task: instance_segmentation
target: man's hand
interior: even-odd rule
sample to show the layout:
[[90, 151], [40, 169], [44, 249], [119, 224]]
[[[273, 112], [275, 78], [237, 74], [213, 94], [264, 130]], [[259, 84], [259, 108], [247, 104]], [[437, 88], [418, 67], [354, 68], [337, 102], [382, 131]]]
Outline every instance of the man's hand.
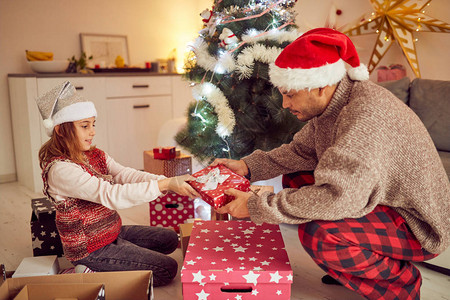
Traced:
[[225, 166], [231, 170], [232, 171], [239, 175], [244, 176], [248, 174], [248, 168], [246, 164], [243, 160], [235, 160], [223, 158], [219, 158], [214, 160], [212, 164], [209, 166], [216, 166], [220, 164]]
[[169, 190], [178, 194], [182, 195], [187, 196], [193, 199], [199, 197], [200, 197], [199, 193], [190, 185], [185, 181], [192, 181], [196, 178], [188, 174], [185, 175], [177, 176], [163, 179], [158, 181], [158, 185], [161, 192]]
[[224, 191], [226, 195], [234, 196], [236, 198], [226, 205], [220, 208], [216, 209], [217, 213], [223, 214], [227, 213], [234, 217], [239, 219], [249, 217], [249, 213], [247, 205], [249, 199], [251, 194], [244, 192], [232, 188]]

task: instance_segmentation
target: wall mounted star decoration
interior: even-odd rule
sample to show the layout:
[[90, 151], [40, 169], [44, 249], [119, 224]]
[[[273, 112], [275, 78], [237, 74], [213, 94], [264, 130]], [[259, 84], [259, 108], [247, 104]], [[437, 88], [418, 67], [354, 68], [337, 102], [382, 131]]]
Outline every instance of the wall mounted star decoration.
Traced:
[[367, 13], [358, 20], [346, 26], [342, 31], [349, 36], [353, 36], [377, 33], [378, 37], [368, 64], [368, 71], [372, 72], [391, 46], [394, 40], [399, 44], [417, 78], [420, 78], [420, 71], [416, 51], [415, 42], [418, 40], [413, 37], [413, 32], [423, 31], [434, 32], [442, 32], [446, 33], [450, 32], [450, 24], [444, 22], [431, 17], [425, 14], [425, 8], [429, 5], [432, 0], [370, 0], [375, 11]]

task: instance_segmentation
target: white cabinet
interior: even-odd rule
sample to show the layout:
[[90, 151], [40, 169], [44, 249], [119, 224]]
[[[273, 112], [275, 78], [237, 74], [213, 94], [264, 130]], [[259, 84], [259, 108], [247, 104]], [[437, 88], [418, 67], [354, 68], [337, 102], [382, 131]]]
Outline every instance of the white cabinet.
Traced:
[[64, 74], [57, 75], [15, 74], [8, 75], [13, 131], [17, 177], [19, 182], [37, 193], [42, 190], [41, 171], [38, 160], [38, 152], [41, 146], [48, 138], [42, 125], [42, 120], [34, 99], [46, 92], [65, 80], [69, 80], [84, 97], [95, 103], [98, 114], [96, 124], [96, 136], [94, 142], [99, 148], [106, 151], [121, 164], [143, 170], [143, 152], [157, 146], [157, 138], [161, 125], [172, 118], [184, 116], [188, 105], [192, 98], [188, 85], [179, 75], [139, 74], [135, 75], [97, 74], [87, 76]]
[[173, 118], [172, 107], [172, 101], [171, 94], [172, 92], [171, 77], [153, 77], [149, 78], [133, 77], [118, 80], [118, 78], [106, 78], [107, 91], [108, 137], [110, 149], [109, 154], [120, 164], [138, 169], [143, 169], [143, 152], [157, 146], [157, 137], [162, 124], [166, 121]]

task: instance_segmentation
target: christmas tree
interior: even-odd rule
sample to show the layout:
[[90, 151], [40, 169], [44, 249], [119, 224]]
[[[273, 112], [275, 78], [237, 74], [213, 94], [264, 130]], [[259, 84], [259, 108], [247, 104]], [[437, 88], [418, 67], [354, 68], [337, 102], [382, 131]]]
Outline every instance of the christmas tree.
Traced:
[[195, 102], [189, 106], [187, 126], [176, 134], [175, 139], [179, 145], [187, 150], [201, 161], [208, 162], [214, 158], [228, 158], [239, 159], [257, 149], [267, 151], [291, 141], [293, 136], [304, 124], [287, 110], [282, 108], [282, 96], [269, 80], [269, 64], [273, 63], [283, 48], [299, 36], [294, 20], [293, 7], [296, 1], [292, 0], [265, 1], [261, 0], [216, 0], [211, 10], [205, 10], [200, 14], [203, 19], [204, 27], [191, 47], [191, 51], [185, 66], [185, 78], [192, 83]]

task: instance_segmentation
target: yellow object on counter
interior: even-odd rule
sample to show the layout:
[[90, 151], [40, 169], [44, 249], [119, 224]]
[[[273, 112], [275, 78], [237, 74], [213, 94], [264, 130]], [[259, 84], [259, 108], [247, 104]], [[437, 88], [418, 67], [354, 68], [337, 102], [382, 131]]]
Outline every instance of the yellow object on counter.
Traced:
[[119, 55], [118, 55], [115, 60], [115, 64], [117, 68], [123, 68], [125, 65], [123, 57], [122, 57]]
[[53, 59], [53, 52], [48, 52], [34, 51], [30, 51], [26, 50], [26, 56], [28, 61], [52, 61]]

